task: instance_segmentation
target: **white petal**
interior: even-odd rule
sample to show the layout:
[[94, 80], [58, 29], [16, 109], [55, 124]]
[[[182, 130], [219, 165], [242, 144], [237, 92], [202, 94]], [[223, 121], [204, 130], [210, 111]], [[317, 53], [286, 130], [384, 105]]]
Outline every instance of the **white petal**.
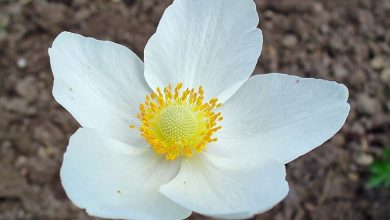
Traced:
[[244, 217], [249, 217], [260, 211], [264, 211], [270, 208], [285, 197], [288, 191], [288, 185], [285, 179], [285, 169], [283, 164], [269, 160], [258, 162], [259, 166], [255, 168], [241, 169], [237, 169], [233, 165], [229, 164], [230, 160], [226, 160], [214, 158], [205, 154], [201, 156], [183, 160], [179, 173], [173, 180], [160, 188], [160, 191], [169, 198], [187, 208], [204, 215], [221, 218]]
[[349, 112], [349, 104], [347, 103], [348, 91], [344, 85], [324, 80], [304, 78], [282, 74], [266, 74], [252, 77], [220, 109], [224, 118], [221, 124], [223, 128], [217, 132], [218, 142], [208, 147], [209, 151], [216, 151], [227, 154], [236, 154], [245, 155], [246, 161], [256, 161], [256, 158], [270, 158], [275, 159], [283, 163], [287, 163], [317, 147], [333, 136], [343, 125]]
[[54, 76], [53, 94], [56, 100], [70, 112], [82, 126], [92, 128], [131, 144], [136, 145], [144, 144], [137, 129], [129, 129], [129, 124], [138, 125], [137, 117], [139, 104], [144, 101], [145, 93], [151, 92], [143, 76], [143, 63], [135, 54], [125, 47], [108, 41], [101, 41], [91, 38], [87, 38], [80, 35], [67, 32], [62, 32], [55, 40], [51, 49], [49, 49], [50, 61]]
[[253, 0], [175, 0], [171, 6], [166, 10], [161, 20], [156, 33], [150, 39], [145, 49], [145, 77], [151, 88], [162, 87], [166, 86], [170, 83], [175, 84], [182, 81], [185, 87], [196, 88], [200, 85], [204, 86], [206, 99], [213, 97], [219, 97], [221, 102], [230, 97], [249, 77], [253, 72], [262, 48], [262, 32], [256, 28], [259, 20]]
[[243, 212], [241, 213], [229, 214], [225, 215], [221, 215], [213, 216], [214, 218], [221, 219], [233, 219], [231, 220], [240, 219], [248, 219], [253, 218], [254, 214], [252, 213], [247, 212]]
[[189, 216], [191, 212], [171, 201], [158, 192], [159, 186], [171, 180], [176, 174], [180, 166], [180, 162], [168, 162], [164, 159], [158, 157], [149, 149], [134, 148], [121, 142], [105, 137], [99, 136], [99, 134], [91, 129], [81, 128], [71, 137], [70, 142], [64, 157], [64, 161], [61, 170], [61, 175], [62, 183], [67, 194], [74, 203], [81, 208], [85, 208], [90, 215], [106, 218], [135, 219], [183, 219]]

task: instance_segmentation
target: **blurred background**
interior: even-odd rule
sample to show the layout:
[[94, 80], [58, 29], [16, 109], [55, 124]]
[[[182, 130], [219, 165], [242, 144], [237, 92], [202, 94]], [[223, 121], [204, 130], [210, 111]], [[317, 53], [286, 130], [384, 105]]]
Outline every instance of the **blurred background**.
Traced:
[[[335, 80], [346, 85], [350, 92], [351, 111], [346, 124], [338, 134], [322, 146], [289, 164], [287, 170], [291, 189], [287, 198], [276, 207], [266, 213], [256, 216], [256, 220], [304, 220], [308, 219], [323, 220], [335, 219], [342, 220], [390, 220], [390, 189], [383, 184], [385, 177], [389, 178], [390, 161], [386, 166], [386, 148], [390, 143], [390, 0], [257, 0], [257, 5], [261, 20], [260, 25], [264, 35], [264, 48], [255, 73], [281, 72], [303, 76]], [[163, 12], [172, 0], [95, 0], [0, 0], [0, 220], [25, 219], [58, 219], [62, 220], [93, 219], [70, 203], [61, 186], [59, 175], [63, 154], [70, 135], [78, 128], [77, 122], [60, 106], [54, 101], [51, 93], [53, 78], [50, 68], [47, 50], [59, 32], [66, 30], [101, 39], [111, 40], [125, 45], [142, 57], [146, 42], [154, 32]], [[190, 219], [207, 219], [195, 214]]]

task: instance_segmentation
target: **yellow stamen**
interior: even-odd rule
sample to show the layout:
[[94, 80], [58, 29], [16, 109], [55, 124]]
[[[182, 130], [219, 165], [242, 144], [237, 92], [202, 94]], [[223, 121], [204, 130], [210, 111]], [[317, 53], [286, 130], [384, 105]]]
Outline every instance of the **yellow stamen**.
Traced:
[[[173, 88], [171, 84], [163, 89], [157, 88], [155, 93], [145, 96], [145, 103], [140, 104], [140, 112], [137, 116], [141, 122], [139, 129], [141, 134], [157, 154], [165, 155], [166, 160], [174, 160], [180, 156], [192, 157], [194, 152], [199, 153], [205, 150], [208, 143], [217, 141], [217, 138], [212, 138], [213, 134], [223, 127], [217, 126], [217, 122], [222, 121], [223, 118], [220, 112], [214, 112], [215, 109], [221, 106], [217, 98], [213, 98], [206, 102], [204, 100], [204, 90], [201, 85], [196, 91], [194, 88], [187, 88], [181, 92], [184, 83], [179, 83]], [[133, 124], [129, 128], [136, 128]]]

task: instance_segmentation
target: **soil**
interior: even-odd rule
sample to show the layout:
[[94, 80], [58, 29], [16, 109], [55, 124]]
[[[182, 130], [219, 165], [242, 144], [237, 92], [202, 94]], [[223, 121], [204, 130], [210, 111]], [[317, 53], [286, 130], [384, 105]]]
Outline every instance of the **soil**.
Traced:
[[[324, 220], [334, 219], [339, 220], [390, 220], [390, 190], [384, 188], [370, 189], [366, 187], [369, 166], [390, 142], [390, 0], [318, 0], [314, 1], [298, 0], [258, 0], [257, 5], [261, 20], [260, 26], [264, 34], [264, 48], [255, 73], [281, 72], [303, 76], [333, 80], [343, 83], [349, 88], [351, 111], [346, 124], [336, 136], [317, 149], [288, 164], [287, 168], [290, 192], [286, 199], [273, 209], [254, 218], [258, 220], [303, 220], [307, 219]], [[165, 8], [170, 4], [171, 0], [95, 0], [0, 0], [0, 220], [25, 219], [59, 219], [64, 220], [93, 219], [72, 204], [68, 199], [60, 183], [59, 172], [64, 152], [69, 138], [80, 125], [54, 100], [51, 93], [53, 78], [50, 67], [47, 50], [59, 32], [66, 30], [97, 38], [110, 40], [126, 45], [142, 57], [146, 42], [153, 33]], [[207, 219], [195, 213], [190, 219]]]

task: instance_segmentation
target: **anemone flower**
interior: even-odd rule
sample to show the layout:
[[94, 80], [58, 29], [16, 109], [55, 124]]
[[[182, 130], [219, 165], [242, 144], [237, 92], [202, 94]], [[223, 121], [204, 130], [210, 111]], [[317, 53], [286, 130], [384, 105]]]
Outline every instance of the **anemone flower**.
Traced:
[[250, 0], [175, 0], [163, 15], [156, 32], [147, 43], [144, 53], [144, 63], [126, 47], [107, 41], [102, 41], [67, 32], [61, 33], [55, 40], [49, 52], [54, 78], [53, 96], [82, 125], [70, 139], [60, 173], [63, 186], [70, 200], [91, 215], [105, 218], [128, 219], [184, 219], [194, 211], [214, 218], [235, 219], [248, 218], [271, 208], [285, 197], [288, 192], [288, 184], [285, 179], [285, 164], [320, 145], [335, 134], [343, 125], [349, 112], [348, 91], [342, 84], [318, 79], [304, 78], [276, 73], [251, 76], [261, 52], [262, 44], [262, 33], [257, 27], [259, 19], [254, 2]]

